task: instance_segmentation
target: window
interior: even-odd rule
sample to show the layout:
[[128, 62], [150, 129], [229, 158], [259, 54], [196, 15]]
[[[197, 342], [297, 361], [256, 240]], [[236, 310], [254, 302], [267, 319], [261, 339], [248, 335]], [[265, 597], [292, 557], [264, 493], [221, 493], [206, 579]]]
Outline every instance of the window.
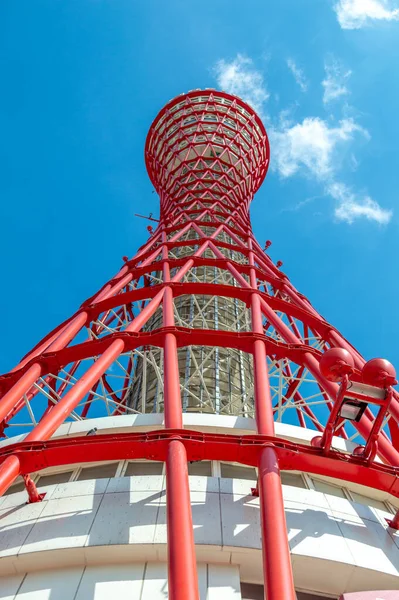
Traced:
[[118, 463], [109, 463], [111, 464], [106, 464], [89, 467], [83, 468], [82, 469], [77, 479], [79, 481], [94, 479], [106, 478], [110, 478], [115, 476], [116, 470]]
[[297, 598], [297, 600], [328, 600], [329, 597], [332, 600], [333, 597], [329, 596], [328, 597], [324, 596], [321, 596], [317, 594], [312, 593], [300, 592], [296, 592]]
[[155, 475], [162, 475], [164, 463], [163, 462], [149, 461], [141, 462], [129, 462], [125, 472], [125, 476]]
[[370, 506], [383, 511], [388, 512], [389, 512], [387, 507], [383, 501], [371, 498], [369, 498], [360, 494], [353, 492], [351, 492], [351, 496], [353, 497], [354, 502], [365, 505]]
[[331, 495], [343, 498], [346, 498], [346, 496], [343, 489], [339, 487], [323, 481], [315, 479], [312, 479], [315, 489], [320, 492]]
[[241, 583], [241, 592], [242, 600], [264, 600], [264, 586], [262, 585], [245, 583]]
[[[241, 590], [242, 600], [264, 600], [264, 586], [257, 584], [241, 583]], [[301, 592], [296, 592], [297, 600], [328, 600], [329, 597], [332, 600], [332, 597], [321, 596], [317, 594]]]
[[205, 476], [210, 476], [212, 475], [211, 468], [211, 461], [198, 461], [194, 462], [189, 462], [188, 465], [188, 474], [190, 475]]
[[65, 483], [69, 481], [73, 471], [67, 471], [63, 472], [44, 475], [40, 476], [38, 482], [36, 482], [37, 486], [41, 487], [45, 486], [58, 484], [61, 483]]
[[255, 468], [251, 467], [247, 467], [239, 465], [235, 465], [230, 463], [225, 463], [221, 462], [221, 477], [230, 478], [243, 479], [255, 481], [257, 480], [257, 474]]
[[302, 476], [299, 474], [288, 472], [281, 472], [281, 478], [282, 484], [295, 487], [302, 488], [306, 489], [306, 485], [304, 480]]

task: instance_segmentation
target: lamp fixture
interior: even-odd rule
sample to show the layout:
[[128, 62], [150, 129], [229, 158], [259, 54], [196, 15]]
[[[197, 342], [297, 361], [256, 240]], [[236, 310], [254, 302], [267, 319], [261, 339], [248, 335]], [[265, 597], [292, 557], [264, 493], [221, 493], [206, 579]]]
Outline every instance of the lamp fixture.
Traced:
[[359, 422], [368, 404], [367, 402], [364, 402], [347, 397], [344, 397], [340, 410], [339, 415], [340, 417], [349, 421]]

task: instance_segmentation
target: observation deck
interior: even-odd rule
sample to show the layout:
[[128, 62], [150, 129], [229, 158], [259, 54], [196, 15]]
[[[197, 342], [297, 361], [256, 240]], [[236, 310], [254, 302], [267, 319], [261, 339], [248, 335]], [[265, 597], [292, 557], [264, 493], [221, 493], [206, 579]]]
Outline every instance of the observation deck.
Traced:
[[161, 217], [166, 216], [171, 205], [178, 204], [182, 207], [194, 199], [212, 203], [218, 201], [233, 209], [241, 205], [247, 207], [266, 176], [270, 154], [268, 138], [263, 123], [253, 109], [239, 98], [216, 90], [195, 90], [171, 100], [160, 112], [150, 127], [145, 149], [145, 157], [148, 174], [161, 199]]

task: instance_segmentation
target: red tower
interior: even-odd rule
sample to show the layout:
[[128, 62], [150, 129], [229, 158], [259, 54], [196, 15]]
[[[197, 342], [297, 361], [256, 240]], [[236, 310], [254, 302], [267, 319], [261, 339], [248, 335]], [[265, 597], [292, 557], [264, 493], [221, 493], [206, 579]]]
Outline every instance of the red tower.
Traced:
[[[392, 387], [396, 382], [392, 366], [381, 358], [366, 363], [359, 353], [318, 313], [268, 255], [253, 236], [249, 214], [250, 202], [265, 178], [269, 163], [269, 145], [265, 128], [256, 113], [237, 97], [207, 89], [178, 96], [165, 106], [150, 127], [145, 150], [147, 170], [160, 199], [160, 217], [148, 229], [151, 237], [132, 259], [125, 259], [121, 270], [72, 316], [49, 334], [10, 372], [0, 378], [0, 416], [3, 438], [21, 432], [27, 436], [0, 448], [0, 493], [4, 493], [17, 477], [23, 475], [30, 503], [42, 500], [29, 474], [50, 466], [130, 458], [144, 458], [166, 462], [169, 595], [173, 600], [198, 599], [196, 565], [186, 461], [228, 460], [258, 467], [258, 486], [253, 492], [260, 495], [265, 592], [267, 599], [295, 599], [279, 469], [304, 471], [357, 482], [399, 496], [397, 469], [399, 465], [399, 401]], [[50, 439], [65, 421], [143, 412], [164, 413], [164, 427], [145, 433], [124, 433]], [[257, 434], [248, 436], [198, 432], [183, 428], [182, 414], [189, 412], [255, 417]], [[275, 435], [275, 421], [299, 425], [315, 432], [310, 445], [291, 442]], [[333, 441], [338, 437], [359, 441], [353, 453], [335, 449]]]

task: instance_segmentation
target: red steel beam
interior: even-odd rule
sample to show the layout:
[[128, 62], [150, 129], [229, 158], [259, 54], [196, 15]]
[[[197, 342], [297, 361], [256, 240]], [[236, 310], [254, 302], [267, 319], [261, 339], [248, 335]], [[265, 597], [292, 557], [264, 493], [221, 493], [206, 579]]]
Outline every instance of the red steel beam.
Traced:
[[[180, 440], [173, 440], [168, 445], [166, 461], [166, 491], [167, 513], [168, 557], [168, 594], [171, 600], [199, 600], [198, 581], [193, 530], [186, 450]], [[164, 340], [164, 416], [166, 429], [183, 429], [182, 410], [176, 337], [174, 333], [166, 333]], [[175, 324], [174, 313], [173, 293], [171, 287], [167, 286], [164, 291], [163, 308], [163, 325], [167, 328], [173, 328]], [[168, 250], [166, 244], [166, 234], [163, 233], [163, 256], [165, 260], [163, 268], [163, 278], [166, 283], [170, 282], [170, 273], [168, 261]]]
[[188, 461], [209, 460], [235, 462], [255, 467], [259, 464], [260, 454], [266, 445], [273, 445], [277, 454], [281, 470], [297, 470], [302, 472], [331, 477], [340, 480], [362, 485], [388, 493], [394, 497], [399, 499], [399, 469], [382, 463], [369, 463], [360, 457], [332, 449], [328, 457], [323, 454], [323, 450], [307, 445], [286, 440], [276, 436], [254, 435], [240, 435], [205, 433], [185, 429], [171, 430], [162, 429], [146, 432], [103, 434], [95, 436], [56, 438], [45, 441], [24, 441], [0, 448], [1, 466], [12, 456], [17, 458], [22, 474], [32, 473], [51, 467], [99, 461], [134, 459], [147, 459], [159, 461], [166, 461], [168, 443], [172, 440], [177, 440], [184, 444]]
[[[258, 483], [260, 503], [264, 584], [264, 594], [265, 600], [283, 598], [287, 600], [296, 600], [285, 516], [281, 481], [277, 455], [272, 447], [265, 447], [260, 454], [258, 466]], [[264, 341], [259, 339], [254, 341], [253, 355], [254, 359], [255, 417], [258, 433], [262, 435], [269, 435], [274, 436], [274, 419], [266, 357], [266, 347]], [[253, 332], [263, 334], [262, 314], [260, 299], [258, 292], [254, 292], [251, 297], [251, 315]], [[251, 269], [250, 280], [252, 287], [256, 289], [256, 276], [255, 271]], [[248, 243], [250, 250], [249, 258], [250, 266], [254, 264], [251, 239]]]
[[[112, 363], [123, 352], [125, 344], [123, 339], [115, 339], [98, 359], [57, 404], [42, 419], [28, 435], [26, 441], [48, 440], [51, 436], [70, 414]], [[0, 495], [9, 487], [20, 473], [20, 466], [17, 457], [9, 456], [0, 467]], [[135, 332], [142, 328], [158, 307], [163, 299], [163, 289], [151, 301], [128, 327], [128, 331]], [[9, 393], [15, 393], [15, 385]]]
[[[320, 352], [303, 342], [294, 319], [302, 321], [305, 333], [309, 327], [327, 343], [349, 349], [357, 363], [354, 378], [358, 381], [364, 361], [360, 354], [323, 318], [263, 251], [252, 234], [248, 208], [253, 196], [265, 178], [269, 164], [269, 144], [264, 126], [253, 110], [240, 100], [222, 92], [193, 91], [168, 103], [152, 124], [146, 143], [145, 154], [148, 173], [161, 199], [160, 222], [147, 242], [139, 250], [102, 289], [86, 301], [74, 316], [45, 337], [9, 375], [1, 377], [0, 421], [4, 424], [24, 405], [23, 398], [41, 376], [53, 376], [67, 364], [94, 357], [95, 362], [74, 384], [58, 402], [43, 414], [39, 423], [29, 434], [23, 444], [13, 444], [0, 451], [0, 494], [22, 473], [29, 484], [29, 474], [57, 460], [59, 464], [96, 460], [138, 457], [155, 458], [166, 462], [169, 592], [171, 600], [198, 600], [198, 591], [187, 466], [187, 460], [225, 460], [258, 466], [261, 515], [265, 594], [268, 600], [294, 600], [294, 593], [279, 469], [298, 469], [362, 483], [399, 496], [398, 469], [331, 450], [327, 457], [319, 449], [286, 442], [275, 437], [271, 397], [266, 358], [291, 360], [310, 371], [322, 391], [327, 407], [333, 410], [338, 388], [322, 376], [319, 367]], [[163, 347], [165, 431], [149, 434], [123, 434], [75, 440], [48, 440], [84, 398], [86, 403], [81, 416], [86, 416], [99, 380], [122, 352], [132, 351], [142, 345]], [[253, 354], [254, 365], [255, 415], [258, 435], [245, 437], [197, 434], [183, 430], [177, 350], [191, 345], [233, 348]], [[191, 294], [223, 296], [240, 300], [251, 310], [252, 328], [248, 332], [216, 331], [175, 327], [173, 297]], [[80, 330], [103, 313], [102, 323], [109, 323], [108, 312], [135, 301], [142, 302], [140, 313], [134, 319], [129, 306], [128, 313], [132, 321], [125, 330], [70, 347], [70, 343]], [[192, 268], [208, 266], [230, 272], [238, 285], [222, 285], [181, 282]], [[378, 453], [386, 462], [399, 467], [399, 453], [384, 433], [378, 437]], [[360, 422], [355, 425], [366, 441], [373, 431], [374, 415], [367, 409]], [[163, 325], [159, 330], [140, 331], [163, 302]], [[389, 410], [399, 424], [399, 396], [395, 393]], [[272, 340], [263, 324], [264, 316], [284, 342]], [[148, 285], [153, 274], [163, 272], [163, 283], [155, 286]], [[258, 281], [271, 286], [277, 295], [272, 296], [258, 289]], [[290, 390], [298, 409], [301, 399], [294, 385]], [[276, 313], [281, 311], [291, 325], [292, 331]], [[136, 286], [144, 280], [143, 287], [127, 291], [131, 282]], [[191, 230], [196, 237], [184, 241], [183, 236]], [[171, 258], [172, 251], [186, 254], [180, 258]], [[204, 257], [209, 248], [217, 258]], [[170, 143], [177, 128], [179, 141]], [[306, 406], [304, 410], [310, 418], [313, 412]], [[217, 129], [210, 123], [219, 119]]]

